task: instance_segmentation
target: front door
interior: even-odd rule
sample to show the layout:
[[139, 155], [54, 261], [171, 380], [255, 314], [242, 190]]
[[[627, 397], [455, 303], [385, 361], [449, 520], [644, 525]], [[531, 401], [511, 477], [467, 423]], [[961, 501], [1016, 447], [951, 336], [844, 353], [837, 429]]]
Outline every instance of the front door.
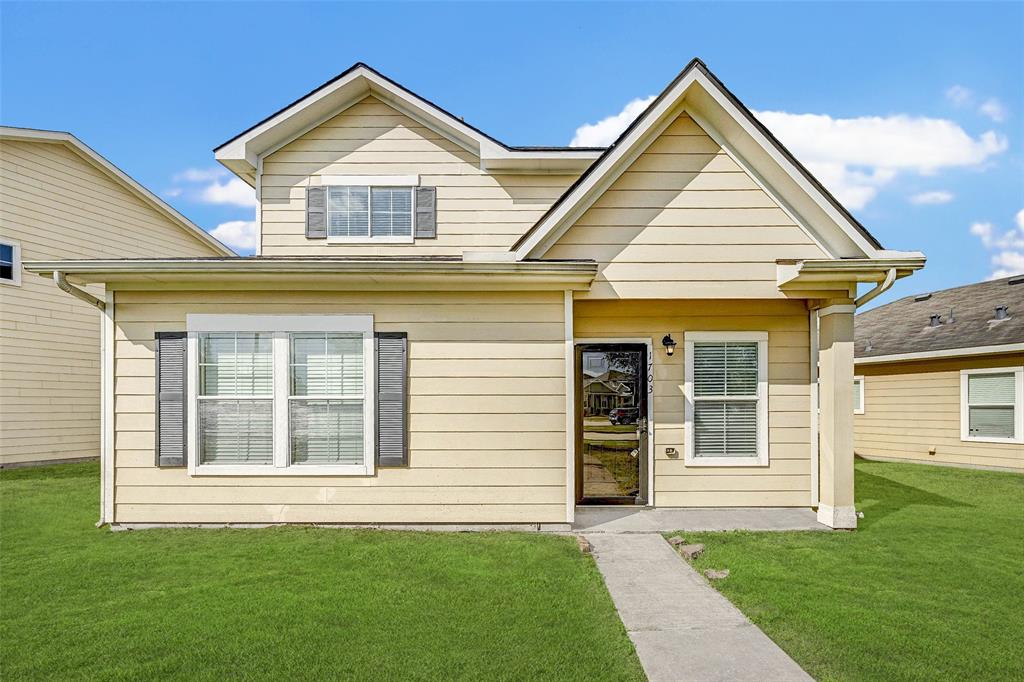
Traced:
[[647, 348], [645, 344], [590, 344], [577, 346], [577, 466], [576, 497], [579, 504], [645, 504], [647, 495]]

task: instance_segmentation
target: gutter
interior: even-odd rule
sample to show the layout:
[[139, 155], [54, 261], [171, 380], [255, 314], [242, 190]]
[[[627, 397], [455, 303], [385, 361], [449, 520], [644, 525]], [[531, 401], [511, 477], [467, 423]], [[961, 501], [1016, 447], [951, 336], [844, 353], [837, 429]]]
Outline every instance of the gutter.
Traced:
[[105, 302], [83, 289], [76, 287], [68, 282], [64, 273], [59, 270], [54, 270], [52, 275], [54, 282], [59, 289], [97, 308], [101, 311], [105, 310], [106, 306]]
[[897, 269], [894, 267], [889, 269], [883, 281], [879, 283], [872, 289], [856, 299], [854, 303], [855, 307], [859, 307], [875, 298], [890, 289], [896, 280]]

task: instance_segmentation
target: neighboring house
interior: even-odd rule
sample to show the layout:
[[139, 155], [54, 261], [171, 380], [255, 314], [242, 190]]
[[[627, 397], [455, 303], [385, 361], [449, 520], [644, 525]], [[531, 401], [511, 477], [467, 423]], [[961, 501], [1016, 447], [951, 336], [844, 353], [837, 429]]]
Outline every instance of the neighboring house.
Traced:
[[924, 265], [922, 253], [885, 251], [696, 59], [606, 150], [507, 146], [360, 63], [215, 149], [217, 159], [256, 189], [258, 200], [259, 257], [174, 260], [61, 260], [26, 264], [30, 272], [107, 285], [105, 309], [113, 399], [107, 402], [102, 521], [119, 524], [316, 522], [346, 524], [571, 524], [577, 505], [603, 499], [582, 480], [582, 354], [635, 354], [641, 389], [636, 433], [615, 433], [604, 448], [625, 453], [637, 471], [614, 474], [637, 492], [627, 501], [659, 507], [779, 506], [816, 507], [823, 523], [853, 528], [853, 322], [857, 283], [874, 282], [878, 292]]
[[1024, 274], [901, 299], [856, 316], [855, 443], [856, 453], [863, 457], [1024, 471]]
[[[22, 274], [21, 262], [33, 260], [221, 256], [233, 253], [69, 133], [0, 127], [0, 466], [94, 457], [100, 455], [100, 316], [95, 307], [61, 293], [54, 281]], [[89, 288], [102, 297], [103, 286]]]

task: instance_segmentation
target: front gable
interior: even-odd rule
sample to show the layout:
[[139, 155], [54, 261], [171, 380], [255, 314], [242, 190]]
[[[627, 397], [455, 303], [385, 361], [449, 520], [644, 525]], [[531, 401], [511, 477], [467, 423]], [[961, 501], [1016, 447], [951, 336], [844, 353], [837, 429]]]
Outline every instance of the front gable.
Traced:
[[676, 116], [572, 224], [543, 256], [547, 258], [587, 258], [599, 262], [599, 274], [587, 298], [677, 298], [684, 294], [689, 298], [778, 297], [776, 259], [829, 259], [828, 253], [736, 158], [685, 111]]

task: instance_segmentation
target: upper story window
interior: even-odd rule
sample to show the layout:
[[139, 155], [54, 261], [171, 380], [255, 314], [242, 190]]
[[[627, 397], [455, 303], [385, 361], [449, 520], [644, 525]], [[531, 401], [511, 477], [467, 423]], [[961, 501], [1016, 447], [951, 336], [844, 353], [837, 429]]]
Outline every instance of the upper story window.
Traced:
[[329, 186], [327, 200], [328, 222], [328, 238], [377, 238], [398, 237], [411, 238], [413, 224], [412, 187]]
[[0, 283], [10, 285], [18, 286], [21, 282], [21, 264], [20, 245], [16, 242], [4, 240], [6, 241], [0, 241]]

